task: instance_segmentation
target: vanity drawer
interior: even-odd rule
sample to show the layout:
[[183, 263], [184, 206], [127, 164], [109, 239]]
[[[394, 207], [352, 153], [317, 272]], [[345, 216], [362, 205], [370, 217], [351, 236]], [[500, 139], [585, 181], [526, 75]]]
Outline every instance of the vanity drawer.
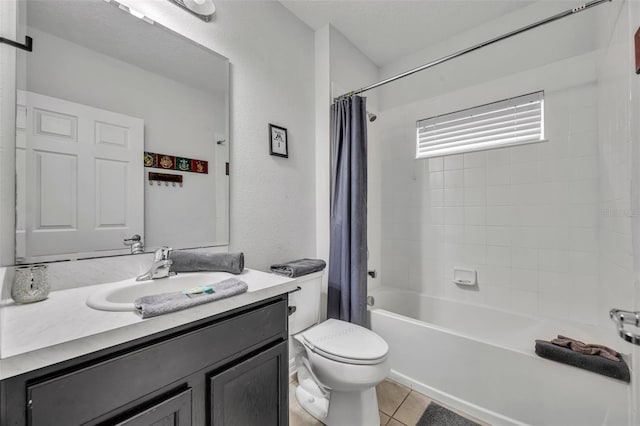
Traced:
[[79, 425], [101, 416], [200, 370], [212, 366], [216, 368], [240, 353], [247, 353], [280, 339], [287, 339], [287, 304], [284, 299], [242, 314], [188, 331], [167, 340], [147, 346], [37, 384], [29, 385], [27, 389], [29, 403], [28, 424], [36, 426], [45, 425]]

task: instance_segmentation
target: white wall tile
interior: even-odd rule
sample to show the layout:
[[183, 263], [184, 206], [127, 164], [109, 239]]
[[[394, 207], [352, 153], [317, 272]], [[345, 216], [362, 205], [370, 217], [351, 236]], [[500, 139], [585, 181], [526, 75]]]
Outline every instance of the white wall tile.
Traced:
[[529, 162], [527, 163], [520, 163], [511, 165], [511, 172], [510, 181], [512, 184], [535, 183], [538, 179], [538, 162]]
[[481, 186], [483, 187], [464, 188], [464, 204], [467, 206], [471, 206], [486, 205], [486, 186]]
[[534, 162], [538, 160], [538, 155], [539, 143], [533, 143], [531, 144], [521, 145], [510, 148], [511, 163], [523, 163]]
[[538, 269], [538, 249], [523, 248], [517, 247], [512, 247], [512, 251], [511, 255], [512, 259], [512, 265], [514, 268], [529, 269]]
[[511, 234], [512, 238], [511, 243], [514, 247], [533, 248], [539, 248], [539, 233], [538, 228], [534, 227], [515, 227], [511, 229]]
[[487, 265], [494, 266], [511, 267], [511, 248], [504, 246], [493, 246], [487, 245], [487, 257], [486, 261]]
[[486, 224], [490, 226], [511, 226], [514, 220], [514, 208], [511, 206], [487, 206], [486, 213]]
[[502, 148], [500, 149], [491, 150], [487, 151], [487, 166], [492, 169], [498, 167], [502, 166], [506, 166], [510, 164], [510, 152], [508, 148]]
[[468, 225], [486, 225], [486, 208], [483, 206], [464, 206], [465, 224]]
[[464, 206], [464, 188], [452, 188], [450, 189], [444, 189], [444, 206]]
[[523, 290], [535, 292], [538, 292], [538, 288], [539, 272], [537, 269], [523, 269], [514, 267], [511, 271], [511, 285], [513, 289]]
[[444, 174], [441, 170], [437, 172], [431, 172], [429, 177], [430, 187], [433, 189], [439, 189], [444, 187]]
[[487, 205], [512, 205], [511, 187], [507, 185], [499, 185], [497, 186], [486, 186], [486, 201]]
[[432, 172], [445, 170], [444, 169], [444, 161], [443, 157], [437, 157], [433, 158], [429, 158], [427, 163], [428, 167], [428, 171]]
[[486, 159], [487, 153], [486, 151], [479, 151], [481, 152], [465, 153], [464, 156], [464, 167], [465, 169], [481, 167], [485, 167], [486, 163]]
[[440, 189], [434, 189], [430, 191], [429, 199], [427, 201], [427, 206], [436, 207], [440, 207], [444, 206], [444, 190]]
[[[394, 258], [394, 262], [385, 261], [384, 266], [396, 271], [405, 266], [398, 257], [411, 260], [401, 280], [401, 284], [429, 294], [557, 319], [569, 319], [591, 323], [598, 317], [600, 304], [622, 299], [628, 293], [623, 285], [604, 292], [598, 277], [610, 282], [625, 280], [625, 270], [633, 266], [630, 230], [630, 192], [629, 147], [617, 120], [605, 134], [612, 137], [604, 139], [598, 125], [598, 95], [594, 81], [576, 88], [556, 88], [546, 92], [546, 135], [548, 142], [429, 159], [419, 164], [402, 162], [403, 155], [382, 166], [388, 170], [389, 182], [383, 182], [383, 199], [396, 206], [383, 207], [383, 215], [392, 215], [392, 220], [382, 220], [394, 238], [387, 240], [393, 249], [384, 253]], [[472, 267], [478, 271], [479, 291], [464, 291], [450, 284], [454, 266]], [[413, 144], [413, 130], [407, 130], [407, 157]], [[407, 117], [398, 114], [398, 124]], [[624, 111], [614, 106], [607, 111]]]
[[486, 226], [486, 241], [488, 245], [505, 246], [511, 246], [512, 240], [511, 232], [511, 228], [507, 226]]
[[510, 176], [511, 168], [507, 165], [502, 166], [497, 166], [493, 167], [491, 166], [487, 169], [487, 173], [486, 178], [487, 185], [508, 185], [510, 182]]
[[515, 289], [511, 290], [511, 309], [517, 312], [520, 312], [526, 314], [534, 314], [538, 313], [538, 293], [535, 291], [530, 291]]
[[464, 207], [444, 207], [444, 224], [449, 225], [464, 225]]
[[487, 226], [473, 226], [467, 225], [463, 228], [465, 228], [465, 243], [469, 244], [473, 244], [484, 245], [487, 243]]
[[461, 154], [457, 154], [459, 155], [453, 155], [445, 156], [444, 159], [444, 170], [452, 170], [463, 169], [464, 164], [463, 159], [463, 155]]
[[464, 185], [464, 175], [463, 170], [445, 170], [444, 175], [444, 188], [462, 188]]
[[484, 168], [473, 168], [469, 169], [464, 169], [464, 187], [480, 187], [484, 188], [486, 185], [486, 173]]

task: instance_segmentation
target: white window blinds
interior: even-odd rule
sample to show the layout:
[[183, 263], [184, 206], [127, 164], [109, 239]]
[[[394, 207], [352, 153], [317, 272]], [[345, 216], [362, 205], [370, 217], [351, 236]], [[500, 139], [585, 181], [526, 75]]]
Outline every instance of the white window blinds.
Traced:
[[544, 91], [534, 93], [460, 111], [417, 121], [417, 130], [416, 159], [447, 155], [543, 141], [544, 137]]

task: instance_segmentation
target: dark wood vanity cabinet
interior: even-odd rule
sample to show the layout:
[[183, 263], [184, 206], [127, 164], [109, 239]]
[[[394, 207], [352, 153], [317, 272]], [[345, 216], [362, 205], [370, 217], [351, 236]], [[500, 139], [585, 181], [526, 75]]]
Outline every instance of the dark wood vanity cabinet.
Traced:
[[191, 389], [187, 389], [176, 395], [160, 402], [129, 417], [114, 424], [118, 426], [187, 426], [192, 424], [192, 415], [191, 406], [192, 402], [191, 393]]
[[287, 296], [284, 295], [232, 311], [55, 365], [4, 380], [0, 384], [0, 426], [62, 426], [85, 425], [161, 426], [288, 425], [288, 365]]
[[286, 370], [283, 378], [281, 365], [288, 365], [287, 356], [287, 341], [278, 345], [223, 371], [211, 377], [210, 382], [210, 406], [215, 408], [212, 413], [212, 426], [275, 425], [287, 424], [288, 419], [287, 400], [282, 400], [287, 396], [287, 392], [282, 392], [278, 385], [284, 378], [287, 383]]

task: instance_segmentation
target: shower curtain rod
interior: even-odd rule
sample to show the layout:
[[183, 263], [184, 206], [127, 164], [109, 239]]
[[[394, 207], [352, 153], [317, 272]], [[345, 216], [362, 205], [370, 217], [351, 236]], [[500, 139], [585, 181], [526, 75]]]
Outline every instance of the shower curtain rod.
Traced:
[[472, 52], [495, 43], [555, 21], [578, 13], [603, 3], [613, 1], [611, 0], [593, 0], [575, 8], [559, 13], [550, 17], [523, 27], [481, 43], [446, 56], [402, 73], [378, 82], [344, 94], [333, 99], [335, 101], [368, 91], [411, 75]]

